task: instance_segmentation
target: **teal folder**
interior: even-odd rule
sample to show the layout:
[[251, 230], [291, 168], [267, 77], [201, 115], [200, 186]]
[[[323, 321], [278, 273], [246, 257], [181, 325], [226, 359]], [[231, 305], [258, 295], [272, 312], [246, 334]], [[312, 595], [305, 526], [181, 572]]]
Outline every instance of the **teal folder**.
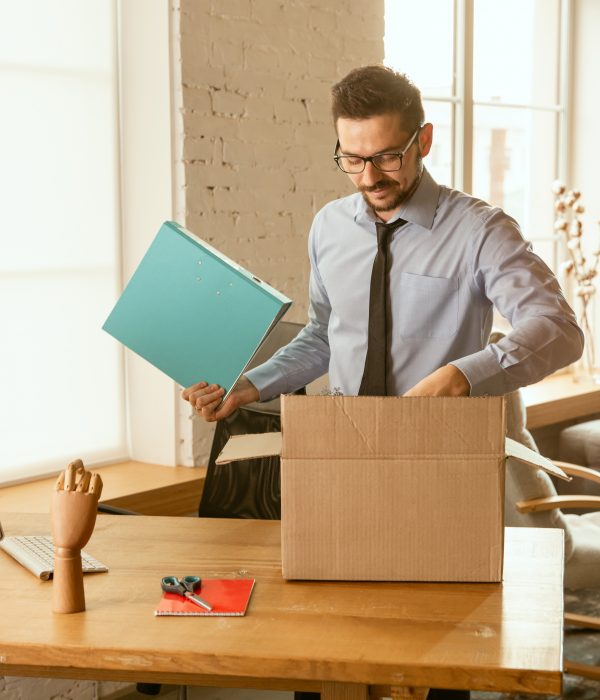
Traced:
[[224, 387], [227, 395], [271, 330], [291, 306], [291, 300], [176, 223], [167, 221], [162, 226], [103, 326], [104, 330], [184, 387], [203, 380]]

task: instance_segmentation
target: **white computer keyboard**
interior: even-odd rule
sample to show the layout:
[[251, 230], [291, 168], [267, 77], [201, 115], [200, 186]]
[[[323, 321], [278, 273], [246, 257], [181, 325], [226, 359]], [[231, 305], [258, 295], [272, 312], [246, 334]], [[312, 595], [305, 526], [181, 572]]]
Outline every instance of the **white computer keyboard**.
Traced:
[[[54, 568], [54, 547], [51, 536], [17, 536], [5, 537], [0, 540], [0, 547], [30, 571], [43, 580], [47, 580], [52, 577]], [[81, 555], [83, 573], [108, 572], [108, 567], [82, 550]]]

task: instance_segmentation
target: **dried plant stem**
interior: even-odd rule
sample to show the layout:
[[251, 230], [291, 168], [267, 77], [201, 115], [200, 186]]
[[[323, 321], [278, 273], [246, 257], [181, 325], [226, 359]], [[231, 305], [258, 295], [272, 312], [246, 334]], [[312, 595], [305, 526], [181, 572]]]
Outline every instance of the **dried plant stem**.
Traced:
[[584, 333], [586, 341], [584, 351], [586, 361], [586, 365], [589, 370], [593, 370], [595, 363], [595, 342], [592, 323], [590, 323], [588, 311], [588, 302], [591, 300], [588, 298], [583, 301], [580, 319], [581, 328]]
[[600, 240], [589, 261], [586, 257], [582, 246], [583, 232], [583, 224], [582, 215], [585, 211], [580, 202], [580, 192], [573, 190], [567, 190], [563, 183], [557, 181], [553, 184], [556, 217], [554, 227], [557, 234], [563, 238], [568, 252], [568, 259], [561, 264], [561, 270], [568, 276], [574, 277], [576, 284], [574, 292], [581, 306], [579, 313], [579, 321], [586, 338], [586, 343], [583, 359], [583, 363], [586, 370], [591, 376], [595, 369], [596, 360], [594, 330], [595, 319], [589, 304], [596, 293], [595, 281], [597, 277], [600, 258]]

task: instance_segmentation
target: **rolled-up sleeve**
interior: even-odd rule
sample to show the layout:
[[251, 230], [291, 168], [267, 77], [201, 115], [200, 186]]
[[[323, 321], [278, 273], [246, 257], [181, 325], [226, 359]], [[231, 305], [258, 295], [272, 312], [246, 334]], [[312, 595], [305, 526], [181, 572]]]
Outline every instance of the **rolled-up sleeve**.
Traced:
[[451, 363], [461, 370], [471, 384], [471, 395], [501, 395], [535, 382], [578, 359], [583, 352], [583, 334], [578, 326], [575, 315], [564, 297], [556, 278], [544, 262], [532, 251], [529, 243], [524, 240], [516, 222], [499, 210], [495, 210], [475, 237], [472, 258], [472, 283], [511, 324], [513, 330], [497, 343], [490, 344], [480, 351], [455, 360]]
[[284, 393], [290, 393], [308, 384], [328, 372], [330, 353], [328, 337], [328, 329], [331, 307], [327, 294], [318, 271], [316, 250], [317, 220], [315, 220], [309, 236], [309, 254], [311, 269], [309, 287], [309, 322], [291, 342], [274, 354], [270, 360], [247, 372], [246, 376], [259, 391], [261, 401], [267, 400]]

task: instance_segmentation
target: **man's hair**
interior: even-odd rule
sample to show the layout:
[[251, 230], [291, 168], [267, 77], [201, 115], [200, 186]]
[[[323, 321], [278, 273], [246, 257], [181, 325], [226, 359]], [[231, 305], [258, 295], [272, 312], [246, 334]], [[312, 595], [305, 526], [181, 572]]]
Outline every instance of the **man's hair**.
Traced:
[[412, 131], [423, 124], [425, 119], [420, 90], [406, 76], [382, 65], [371, 65], [354, 69], [332, 87], [332, 114], [335, 125], [339, 118], [364, 119], [387, 113], [397, 113], [401, 115], [405, 129]]

